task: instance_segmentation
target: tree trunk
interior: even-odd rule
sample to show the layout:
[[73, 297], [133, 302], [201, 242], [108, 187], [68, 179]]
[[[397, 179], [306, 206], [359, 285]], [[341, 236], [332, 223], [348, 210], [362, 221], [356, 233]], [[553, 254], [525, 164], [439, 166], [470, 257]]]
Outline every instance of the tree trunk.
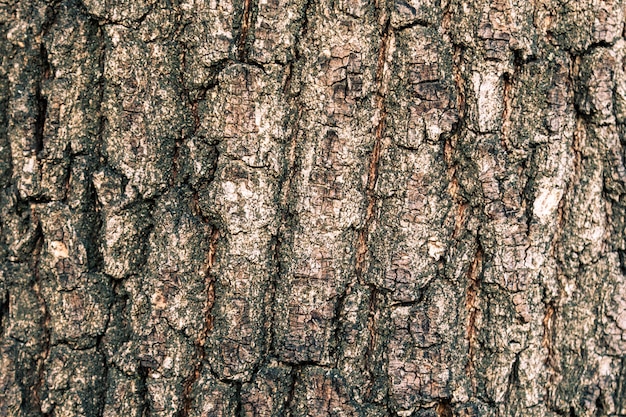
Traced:
[[65, 417], [322, 416], [626, 416], [626, 199], [626, 100], [624, 6], [620, 0], [378, 0], [0, 0], [0, 258], [0, 415]]

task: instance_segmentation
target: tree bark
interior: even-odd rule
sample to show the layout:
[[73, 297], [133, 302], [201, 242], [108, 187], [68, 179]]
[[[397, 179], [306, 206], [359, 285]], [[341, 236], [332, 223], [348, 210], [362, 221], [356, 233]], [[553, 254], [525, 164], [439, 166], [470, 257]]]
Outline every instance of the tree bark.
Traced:
[[327, 416], [626, 416], [626, 101], [624, 3], [619, 0], [220, 0], [3, 0], [0, 11], [0, 416], [64, 417]]

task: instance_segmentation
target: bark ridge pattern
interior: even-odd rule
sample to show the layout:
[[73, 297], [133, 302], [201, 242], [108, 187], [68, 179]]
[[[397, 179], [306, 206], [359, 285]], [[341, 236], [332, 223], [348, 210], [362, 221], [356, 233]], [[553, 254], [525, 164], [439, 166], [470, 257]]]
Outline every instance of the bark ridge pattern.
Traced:
[[0, 416], [25, 417], [456, 416], [626, 416], [626, 79], [625, 2], [615, 0], [1, 0], [0, 9]]

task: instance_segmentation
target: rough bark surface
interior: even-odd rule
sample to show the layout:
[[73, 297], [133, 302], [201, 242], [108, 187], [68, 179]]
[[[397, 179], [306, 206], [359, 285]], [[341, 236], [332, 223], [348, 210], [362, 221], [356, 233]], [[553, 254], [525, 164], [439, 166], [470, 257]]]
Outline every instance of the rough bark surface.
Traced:
[[410, 416], [626, 416], [626, 48], [622, 0], [0, 0], [0, 415], [9, 417]]

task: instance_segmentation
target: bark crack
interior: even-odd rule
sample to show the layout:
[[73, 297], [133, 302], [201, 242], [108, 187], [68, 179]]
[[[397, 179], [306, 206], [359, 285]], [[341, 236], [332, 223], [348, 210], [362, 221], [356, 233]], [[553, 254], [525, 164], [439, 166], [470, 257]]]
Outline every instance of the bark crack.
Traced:
[[37, 223], [37, 233], [38, 235], [33, 253], [31, 268], [33, 272], [35, 280], [33, 287], [35, 294], [42, 306], [44, 315], [42, 326], [43, 339], [41, 345], [41, 352], [37, 367], [37, 371], [38, 375], [36, 384], [32, 388], [32, 395], [40, 411], [42, 408], [42, 402], [41, 393], [44, 384], [45, 364], [50, 352], [51, 346], [51, 334], [50, 327], [51, 317], [45, 299], [42, 294], [40, 285], [41, 281], [39, 266], [44, 241], [44, 237], [39, 220], [33, 212], [33, 221]]
[[466, 371], [471, 379], [474, 392], [476, 388], [475, 373], [475, 360], [477, 337], [476, 321], [479, 310], [477, 304], [481, 283], [481, 276], [484, 252], [480, 243], [477, 237], [477, 248], [471, 265], [468, 272], [468, 278], [469, 284], [466, 293], [466, 308], [469, 313], [466, 332], [468, 343], [468, 359]]
[[5, 332], [7, 324], [8, 319], [10, 315], [9, 304], [9, 292], [5, 290], [4, 294], [0, 294], [2, 296], [2, 300], [0, 300], [0, 338], [6, 337]]
[[376, 93], [374, 99], [374, 106], [377, 113], [377, 121], [374, 129], [375, 135], [374, 144], [370, 158], [368, 170], [368, 175], [366, 187], [367, 205], [364, 224], [359, 231], [357, 239], [356, 262], [355, 270], [358, 279], [361, 283], [366, 271], [366, 258], [368, 251], [368, 236], [374, 220], [376, 208], [376, 204], [378, 200], [375, 194], [375, 189], [378, 178], [380, 158], [383, 145], [383, 138], [385, 130], [387, 113], [385, 100], [386, 96], [388, 80], [388, 72], [386, 66], [388, 59], [389, 46], [392, 33], [389, 16], [385, 16], [377, 61], [376, 78]]
[[374, 386], [375, 374], [373, 368], [371, 365], [374, 361], [375, 350], [379, 334], [376, 330], [377, 320], [378, 319], [377, 315], [379, 300], [379, 296], [383, 293], [373, 285], [369, 285], [370, 296], [368, 302], [368, 313], [367, 322], [368, 340], [364, 356], [365, 368], [371, 377], [369, 380], [369, 384], [366, 391], [370, 397]]
[[215, 292], [214, 281], [211, 276], [211, 271], [215, 261], [217, 247], [217, 243], [220, 237], [220, 232], [216, 227], [211, 232], [208, 251], [204, 270], [205, 274], [206, 289], [205, 320], [203, 331], [200, 334], [195, 343], [198, 354], [197, 355], [198, 359], [193, 372], [184, 383], [183, 393], [181, 402], [183, 406], [179, 414], [180, 417], [187, 417], [191, 409], [192, 399], [191, 392], [194, 384], [201, 376], [202, 367], [206, 354], [204, 347], [207, 338], [213, 327], [213, 319], [212, 310], [215, 299]]
[[300, 366], [294, 365], [291, 370], [290, 376], [291, 378], [291, 382], [287, 396], [284, 404], [284, 408], [288, 416], [291, 416], [291, 407], [294, 401], [295, 395], [296, 386], [299, 374], [300, 374]]
[[[366, 189], [367, 204], [363, 226], [358, 230], [356, 246], [355, 274], [358, 282], [362, 285], [367, 285], [370, 291], [370, 298], [368, 304], [367, 331], [369, 335], [364, 358], [367, 371], [372, 374], [372, 368], [366, 365], [372, 362], [377, 341], [376, 322], [376, 311], [378, 307], [378, 298], [379, 292], [375, 285], [368, 285], [363, 281], [367, 271], [368, 239], [376, 214], [376, 205], [378, 201], [375, 190], [379, 174], [380, 159], [384, 144], [383, 138], [385, 133], [387, 113], [386, 104], [386, 97], [389, 79], [387, 64], [389, 60], [390, 44], [392, 40], [393, 32], [389, 15], [387, 10], [377, 3], [379, 10], [379, 22], [381, 26], [381, 35], [375, 76], [376, 84], [376, 92], [374, 98], [374, 108], [377, 113], [374, 128], [374, 143], [369, 162]], [[347, 295], [353, 286], [349, 283], [340, 298], [338, 308], [336, 313], [338, 317]], [[335, 337], [337, 342], [341, 336], [338, 325]], [[371, 392], [371, 385], [367, 390]]]
[[239, 61], [246, 62], [249, 54], [247, 41], [248, 35], [252, 21], [252, 0], [244, 0], [240, 32], [239, 37], [236, 44], [237, 53], [237, 57]]
[[503, 77], [503, 108], [501, 117], [502, 121], [500, 139], [500, 143], [505, 153], [509, 153], [509, 147], [507, 142], [511, 129], [511, 118], [513, 107], [512, 109], [513, 90], [516, 77], [516, 73], [513, 74], [505, 73]]
[[[545, 365], [550, 375], [548, 378], [551, 384], [555, 382], [555, 378], [558, 364], [555, 355], [556, 353], [554, 347], [554, 320], [556, 311], [554, 303], [550, 302], [546, 307], [543, 320], [542, 319], [543, 331], [541, 345], [543, 347], [547, 350], [547, 354], [545, 358]], [[551, 403], [549, 385], [547, 385], [545, 394], [546, 402]]]

